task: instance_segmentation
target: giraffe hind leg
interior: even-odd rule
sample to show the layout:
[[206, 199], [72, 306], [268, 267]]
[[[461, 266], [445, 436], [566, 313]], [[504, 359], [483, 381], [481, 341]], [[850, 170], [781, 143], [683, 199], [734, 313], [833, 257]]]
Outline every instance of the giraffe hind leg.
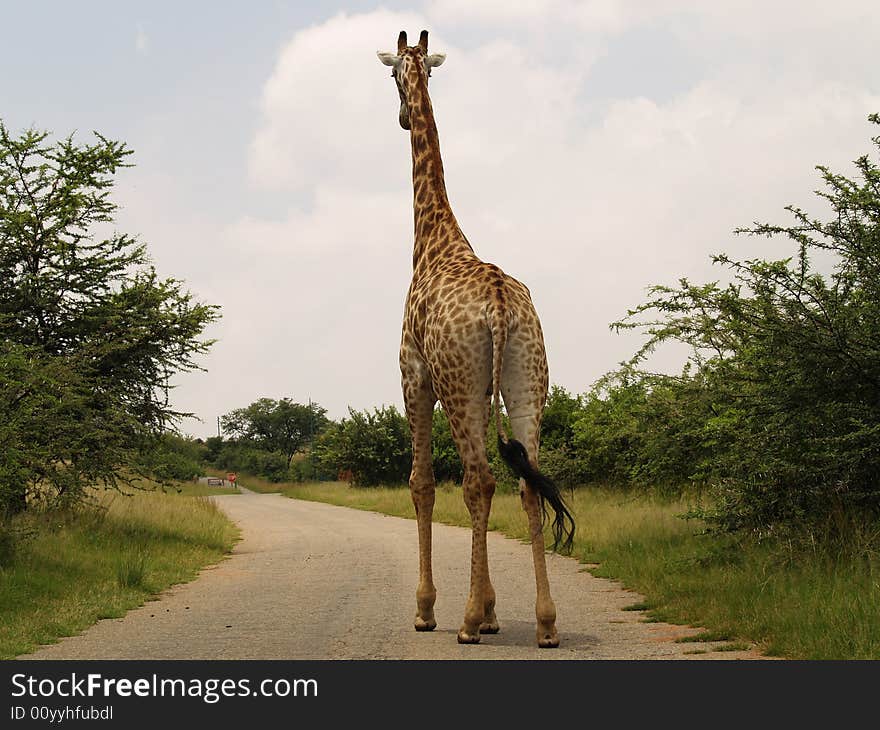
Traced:
[[464, 467], [463, 494], [472, 522], [472, 547], [470, 589], [463, 622], [457, 638], [460, 644], [478, 644], [482, 633], [497, 633], [499, 628], [495, 610], [495, 592], [489, 576], [486, 532], [492, 499], [495, 489], [495, 480], [490, 471], [485, 449], [485, 436], [488, 423], [488, 403], [481, 393], [478, 400], [470, 402], [468, 406], [447, 411], [453, 436]]
[[[538, 465], [539, 437], [546, 381], [527, 367], [528, 358], [512, 356], [508, 353], [502, 385], [502, 390], [514, 438], [524, 447], [527, 459], [531, 467], [537, 471]], [[520, 493], [522, 506], [527, 516], [531, 543], [536, 585], [536, 639], [540, 648], [556, 648], [559, 644], [559, 637], [556, 626], [556, 607], [551, 596], [545, 554], [541, 497], [537, 490], [521, 477], [520, 482]]]
[[489, 578], [486, 534], [488, 522], [488, 510], [495, 484], [486, 462], [485, 465], [466, 465], [463, 483], [464, 499], [472, 520], [472, 549], [470, 590], [463, 622], [457, 637], [459, 643], [467, 644], [479, 643], [481, 633], [497, 633], [498, 622], [494, 612], [495, 594]]
[[[542, 648], [554, 648], [559, 646], [559, 638], [556, 626], [556, 607], [551, 595], [545, 555], [545, 541], [543, 531], [543, 519], [541, 501], [538, 492], [527, 483], [525, 479], [520, 479], [520, 488], [521, 504], [527, 516], [531, 543], [536, 585], [536, 638], [538, 646]], [[533, 465], [537, 465], [537, 444], [538, 418], [526, 416], [514, 417], [510, 419], [515, 438], [525, 445], [530, 461]]]

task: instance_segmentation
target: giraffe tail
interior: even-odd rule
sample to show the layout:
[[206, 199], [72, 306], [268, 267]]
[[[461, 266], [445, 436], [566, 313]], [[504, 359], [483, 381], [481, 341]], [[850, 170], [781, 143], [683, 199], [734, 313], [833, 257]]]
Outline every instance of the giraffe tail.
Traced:
[[544, 522], [548, 517], [548, 504], [553, 513], [552, 532], [554, 540], [552, 550], [565, 554], [571, 554], [575, 530], [575, 525], [573, 516], [556, 484], [533, 465], [523, 444], [516, 439], [508, 438], [503, 425], [500, 397], [500, 387], [503, 364], [503, 354], [506, 347], [508, 332], [508, 324], [506, 314], [503, 307], [497, 307], [490, 314], [490, 325], [493, 352], [492, 363], [492, 393], [499, 452], [503, 459], [514, 474], [525, 481], [537, 494], [541, 504]]
[[492, 342], [492, 404], [494, 412], [496, 429], [499, 442], [506, 441], [507, 437], [504, 429], [501, 409], [500, 388], [503, 365], [503, 354], [506, 348], [508, 333], [508, 325], [506, 309], [500, 301], [498, 306], [492, 307], [489, 312], [489, 324]]

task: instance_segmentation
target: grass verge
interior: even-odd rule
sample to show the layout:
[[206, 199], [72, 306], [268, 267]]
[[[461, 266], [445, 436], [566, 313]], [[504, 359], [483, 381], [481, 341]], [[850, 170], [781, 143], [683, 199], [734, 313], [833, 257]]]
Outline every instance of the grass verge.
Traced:
[[189, 482], [178, 482], [173, 485], [164, 489], [166, 494], [185, 496], [207, 496], [237, 494], [242, 494], [237, 486], [227, 487], [218, 487], [205, 484]]
[[[701, 523], [680, 518], [692, 505], [687, 499], [667, 500], [656, 496], [590, 488], [577, 489], [571, 503], [579, 525], [573, 556], [592, 566], [588, 569], [597, 576], [613, 578], [645, 596], [645, 602], [632, 608], [647, 611], [647, 619], [702, 626], [712, 635], [731, 641], [730, 646], [756, 645], [768, 655], [810, 659], [880, 659], [880, 560], [875, 552], [852, 546], [822, 547], [822, 543], [758, 542], [729, 536], [705, 534]], [[414, 512], [407, 489], [358, 489], [337, 483], [327, 484], [284, 485], [284, 495], [413, 518]], [[516, 495], [495, 494], [489, 527], [514, 538], [527, 539], [526, 523]], [[459, 490], [443, 484], [438, 488], [434, 519], [454, 525], [471, 525]]]
[[191, 581], [204, 566], [215, 562], [230, 550], [239, 532], [213, 502], [202, 497], [179, 496], [176, 492], [138, 492], [130, 496], [106, 492], [97, 497], [97, 505], [70, 512], [25, 515], [13, 526], [19, 537], [5, 555], [0, 570], [0, 658], [9, 659], [66, 636], [77, 634], [101, 618], [118, 618], [172, 584]]

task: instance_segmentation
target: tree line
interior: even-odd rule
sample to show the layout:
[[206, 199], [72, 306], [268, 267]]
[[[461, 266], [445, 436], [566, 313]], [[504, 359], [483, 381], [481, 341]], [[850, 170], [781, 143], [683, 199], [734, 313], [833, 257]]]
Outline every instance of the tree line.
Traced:
[[[786, 207], [793, 221], [787, 225], [760, 223], [736, 231], [740, 235], [788, 239], [792, 255], [781, 260], [739, 259], [721, 253], [712, 258], [729, 280], [696, 284], [682, 278], [676, 286], [654, 286], [648, 299], [611, 327], [643, 331], [646, 342], [631, 360], [580, 395], [555, 386], [549, 394], [542, 427], [541, 468], [564, 487], [599, 484], [620, 488], [647, 488], [675, 493], [696, 488], [712, 496], [701, 516], [720, 529], [765, 531], [831, 521], [853, 513], [875, 519], [880, 508], [880, 171], [877, 159], [880, 136], [873, 136], [874, 153], [856, 159], [857, 178], [850, 179], [819, 165], [823, 188], [817, 192], [827, 211], [823, 219], [795, 206]], [[409, 474], [410, 446], [406, 420], [395, 407], [351, 412], [338, 422], [327, 421], [308, 443], [308, 457], [278, 478], [333, 478], [342, 471], [357, 484], [405, 483]], [[434, 415], [434, 466], [437, 480], [459, 480], [462, 471], [444, 414], [438, 409]], [[649, 355], [659, 344], [671, 341], [687, 344], [689, 356], [680, 374], [657, 374], [647, 369]], [[503, 486], [512, 486], [489, 441], [489, 451]], [[880, 124], [877, 114], [869, 116], [871, 124]]]
[[[790, 205], [788, 225], [755, 223], [738, 234], [787, 239], [792, 253], [782, 260], [740, 259], [720, 253], [713, 258], [727, 280], [653, 287], [648, 298], [611, 327], [644, 332], [644, 344], [631, 360], [580, 394], [552, 387], [543, 416], [541, 468], [565, 488], [594, 483], [620, 489], [699, 490], [710, 496], [702, 516], [718, 529], [766, 532], [858, 515], [876, 519], [880, 504], [880, 197], [879, 136], [873, 136], [873, 155], [859, 157], [854, 180], [820, 166], [822, 217]], [[393, 405], [356, 412], [334, 422], [319, 404], [267, 398], [229, 412], [222, 420], [225, 435], [197, 442], [174, 434], [174, 425], [182, 415], [170, 403], [170, 377], [197, 367], [195, 358], [211, 346], [203, 330], [220, 315], [215, 307], [195, 301], [178, 279], [163, 279], [151, 268], [145, 246], [127, 234], [97, 235], [113, 221], [116, 206], [111, 197], [114, 176], [131, 155], [125, 145], [100, 136], [84, 146], [68, 138], [51, 144], [46, 134], [29, 130], [16, 138], [0, 126], [0, 510], [8, 516], [33, 506], [74, 504], [93, 485], [116, 487], [146, 475], [166, 479], [190, 478], [205, 465], [262, 475], [274, 481], [347, 478], [359, 486], [406, 483], [411, 459], [407, 421]], [[434, 464], [437, 480], [460, 481], [462, 468], [443, 411], [434, 413]], [[690, 357], [677, 375], [650, 372], [649, 355], [660, 343], [685, 343]], [[500, 489], [515, 488], [490, 439], [487, 446]]]

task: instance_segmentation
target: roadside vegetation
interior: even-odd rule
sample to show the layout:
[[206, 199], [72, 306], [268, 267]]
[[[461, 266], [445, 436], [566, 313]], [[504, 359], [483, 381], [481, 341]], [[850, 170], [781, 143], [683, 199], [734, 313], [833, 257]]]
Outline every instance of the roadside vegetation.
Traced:
[[162, 492], [185, 496], [208, 496], [236, 494], [242, 493], [237, 486], [212, 486], [200, 483], [187, 482], [162, 486]]
[[[220, 316], [216, 307], [198, 302], [178, 279], [160, 276], [152, 265], [146, 246], [133, 235], [113, 230], [118, 207], [112, 196], [117, 172], [130, 165], [131, 149], [97, 133], [86, 143], [70, 137], [54, 140], [49, 133], [30, 129], [15, 135], [0, 121], [0, 657], [11, 657], [85, 628], [101, 617], [117, 617], [173, 583], [192, 579], [201, 567], [219, 559], [232, 545], [236, 530], [214, 505], [200, 497], [179, 495], [174, 480], [188, 480], [202, 471], [196, 445], [172, 432], [183, 414], [171, 404], [172, 378], [181, 373], [200, 369], [196, 361], [212, 344], [203, 331]], [[184, 484], [182, 494], [207, 494], [206, 488]]]
[[177, 374], [198, 369], [196, 359], [210, 348], [212, 340], [202, 338], [205, 328], [219, 317], [216, 307], [197, 302], [178, 279], [161, 277], [151, 264], [146, 245], [132, 235], [112, 231], [118, 207], [112, 197], [116, 173], [129, 165], [131, 149], [96, 133], [93, 142], [80, 144], [72, 136], [53, 142], [48, 133], [29, 130], [14, 136], [0, 121], [0, 455], [0, 511], [5, 517], [34, 509], [62, 509], [76, 505], [93, 485], [118, 489], [148, 477], [165, 477], [155, 458], [162, 437], [186, 414], [175, 410], [170, 400], [171, 381]]
[[176, 488], [128, 494], [111, 491], [89, 493], [87, 502], [74, 509], [32, 512], [19, 515], [11, 526], [15, 539], [0, 546], [0, 658], [9, 659], [66, 636], [77, 634], [101, 618], [117, 618], [174, 584], [192, 580], [205, 565], [215, 563], [228, 553], [237, 537], [237, 529], [212, 501], [196, 495], [204, 491], [196, 485], [184, 484], [179, 494]]
[[[857, 546], [876, 546], [876, 537], [851, 524], [850, 542], [834, 542], [817, 535], [802, 542], [769, 542], [739, 535], [705, 533], [705, 525], [700, 519], [681, 519], [702, 503], [697, 497], [670, 497], [641, 491], [586, 487], [575, 490], [571, 503], [578, 527], [573, 553], [595, 575], [619, 580], [624, 586], [646, 596], [645, 604], [633, 604], [632, 610], [646, 610], [646, 619], [705, 627], [713, 639], [741, 649], [753, 645], [767, 655], [806, 659], [880, 659], [880, 555], [873, 552], [858, 554]], [[416, 517], [407, 488], [359, 488], [340, 483], [314, 483], [286, 486], [282, 492], [288, 497], [312, 500], [410, 518]], [[527, 525], [516, 494], [495, 494], [489, 527], [511, 537], [527, 541]], [[451, 525], [471, 526], [460, 489], [444, 483], [438, 487], [434, 519]], [[565, 612], [577, 611], [577, 606], [559, 607], [562, 622]]]

